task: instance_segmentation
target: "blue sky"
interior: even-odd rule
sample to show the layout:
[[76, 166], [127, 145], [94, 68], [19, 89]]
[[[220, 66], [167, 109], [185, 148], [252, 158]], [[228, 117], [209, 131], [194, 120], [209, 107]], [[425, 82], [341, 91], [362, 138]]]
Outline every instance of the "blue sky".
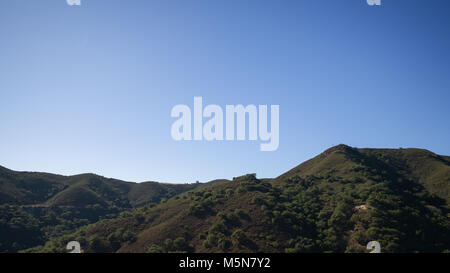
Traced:
[[[283, 0], [152, 0], [83, 0], [80, 7], [68, 6], [64, 0], [2, 0], [0, 6], [0, 165], [17, 170], [42, 171], [68, 175], [89, 172], [130, 181], [196, 182], [256, 172], [259, 177], [277, 176], [333, 145], [342, 143], [359, 147], [419, 147], [450, 156], [450, 18], [448, 14], [450, 2], [445, 0], [383, 0], [380, 7], [369, 7], [364, 0]], [[171, 139], [170, 128], [175, 119], [170, 117], [171, 108], [180, 103], [193, 107], [193, 96], [203, 96], [203, 104], [255, 104], [280, 105], [280, 146], [276, 152], [260, 152], [259, 141], [177, 142]]]

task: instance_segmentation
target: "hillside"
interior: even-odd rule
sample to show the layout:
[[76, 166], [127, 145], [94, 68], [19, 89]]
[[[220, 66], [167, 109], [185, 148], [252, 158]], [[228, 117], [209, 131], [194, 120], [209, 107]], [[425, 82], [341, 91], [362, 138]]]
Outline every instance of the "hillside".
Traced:
[[281, 180], [298, 175], [302, 176], [313, 175], [325, 175], [332, 174], [351, 181], [356, 181], [378, 171], [382, 171], [378, 176], [385, 175], [398, 176], [405, 179], [417, 182], [424, 186], [430, 193], [435, 194], [449, 202], [450, 200], [450, 158], [446, 156], [441, 156], [426, 150], [420, 149], [355, 149], [345, 145], [338, 145], [327, 150], [318, 156], [303, 163], [277, 178], [277, 180]]
[[54, 239], [43, 246], [28, 250], [30, 252], [63, 252], [67, 241], [78, 240], [85, 252], [364, 252], [366, 243], [373, 240], [380, 241], [383, 252], [437, 252], [448, 251], [450, 247], [449, 195], [450, 177], [450, 162], [448, 157], [440, 156], [426, 150], [414, 149], [359, 149], [339, 144], [274, 179], [259, 180], [252, 174], [185, 192], [159, 204], [141, 207], [132, 213], [123, 213], [118, 218], [106, 220], [81, 228], [74, 233]]
[[0, 252], [13, 252], [42, 244], [51, 238], [71, 232], [84, 225], [97, 222], [101, 219], [117, 217], [121, 212], [130, 211], [136, 208], [154, 203], [158, 203], [163, 199], [167, 199], [186, 191], [202, 186], [204, 184], [173, 184], [152, 182], [134, 183], [107, 178], [93, 174], [84, 174], [72, 176], [65, 176], [33, 172], [16, 172], [0, 166]]

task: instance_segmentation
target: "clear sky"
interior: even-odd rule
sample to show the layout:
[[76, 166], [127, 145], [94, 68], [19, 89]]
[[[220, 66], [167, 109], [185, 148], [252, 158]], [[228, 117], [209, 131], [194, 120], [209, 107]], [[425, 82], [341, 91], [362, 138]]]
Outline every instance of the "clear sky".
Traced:
[[[275, 177], [332, 146], [342, 143], [359, 147], [419, 147], [450, 156], [450, 0], [383, 0], [380, 7], [368, 6], [365, 0], [96, 0], [83, 0], [80, 7], [68, 6], [64, 0], [0, 0], [0, 165], [16, 170], [43, 171], [68, 175], [87, 172], [137, 182], [145, 181], [190, 182], [232, 177], [247, 173], [257, 173], [258, 177]], [[177, 142], [171, 138], [170, 129], [175, 119], [170, 117], [171, 108], [179, 103], [193, 107], [193, 96], [203, 96], [203, 104], [255, 104], [280, 105], [280, 146], [276, 152], [260, 152], [259, 141]]]

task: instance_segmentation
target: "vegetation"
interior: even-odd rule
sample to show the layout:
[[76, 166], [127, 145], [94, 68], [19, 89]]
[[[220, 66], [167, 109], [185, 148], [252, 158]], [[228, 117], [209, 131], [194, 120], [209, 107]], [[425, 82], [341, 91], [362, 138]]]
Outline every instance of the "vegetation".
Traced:
[[[121, 212], [132, 211], [137, 207], [159, 203], [163, 199], [167, 199], [186, 191], [202, 186], [202, 184], [164, 184], [153, 182], [139, 183], [132, 183], [106, 178], [91, 174], [86, 174], [68, 177], [43, 173], [17, 172], [0, 167], [0, 252], [17, 252], [35, 246], [41, 245], [52, 238], [71, 233], [80, 227], [106, 219], [117, 217]], [[116, 245], [124, 241], [115, 241]]]
[[[63, 235], [48, 227], [52, 218], [29, 213], [29, 208], [2, 208], [2, 226], [6, 221], [9, 230], [14, 230], [11, 234], [28, 234], [38, 240], [32, 243], [42, 245], [25, 251], [30, 252], [65, 252], [65, 245], [72, 240], [79, 241], [84, 252], [149, 252], [154, 253], [189, 252], [365, 252], [368, 241], [380, 241], [382, 252], [448, 252], [450, 247], [449, 193], [450, 177], [450, 157], [440, 156], [424, 150], [412, 149], [391, 150], [383, 149], [357, 149], [340, 144], [274, 179], [257, 179], [254, 174], [236, 177], [231, 181], [221, 180], [199, 186], [173, 196], [161, 195], [165, 200], [127, 211], [105, 211], [110, 217], [97, 214], [99, 221], [93, 224], [96, 220], [90, 217], [70, 225], [70, 217], [64, 218], [64, 213], [56, 213], [63, 223], [61, 229], [70, 226], [67, 230], [83, 225], [74, 232]], [[11, 237], [0, 239], [14, 252], [30, 242]], [[38, 234], [32, 232], [47, 225], [49, 239], [44, 245]], [[107, 200], [108, 208], [121, 208], [109, 201], [112, 197]], [[21, 225], [26, 218], [26, 226]]]

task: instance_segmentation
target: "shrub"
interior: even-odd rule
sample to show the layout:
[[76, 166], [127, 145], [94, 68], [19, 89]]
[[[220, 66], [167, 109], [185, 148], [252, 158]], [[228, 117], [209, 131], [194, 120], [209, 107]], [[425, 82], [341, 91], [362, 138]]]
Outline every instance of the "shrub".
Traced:
[[224, 220], [221, 220], [212, 225], [210, 229], [209, 228], [209, 233], [217, 233], [228, 234], [229, 232], [227, 226], [225, 224]]
[[206, 242], [208, 246], [213, 247], [211, 246], [216, 246], [218, 242], [218, 238], [217, 238], [216, 234], [209, 233], [207, 237], [205, 242]]
[[218, 243], [219, 247], [223, 250], [226, 250], [230, 248], [232, 244], [230, 240], [223, 238], [224, 239], [220, 239]]
[[173, 248], [173, 240], [169, 238], [167, 238], [164, 242], [164, 247], [167, 252], [172, 250]]
[[241, 218], [243, 218], [248, 215], [241, 209], [235, 209], [234, 214]]
[[154, 244], [153, 244], [147, 249], [147, 253], [163, 253], [164, 251], [162, 247], [158, 245]]
[[137, 238], [135, 234], [129, 230], [125, 231], [122, 235], [122, 240], [123, 242], [127, 242], [131, 243], [135, 242]]
[[236, 246], [245, 246], [248, 242], [249, 240], [245, 233], [241, 229], [237, 229], [232, 233], [231, 237], [233, 240]]
[[231, 189], [226, 189], [225, 192], [225, 196], [227, 197], [231, 197], [233, 195], [234, 191]]

